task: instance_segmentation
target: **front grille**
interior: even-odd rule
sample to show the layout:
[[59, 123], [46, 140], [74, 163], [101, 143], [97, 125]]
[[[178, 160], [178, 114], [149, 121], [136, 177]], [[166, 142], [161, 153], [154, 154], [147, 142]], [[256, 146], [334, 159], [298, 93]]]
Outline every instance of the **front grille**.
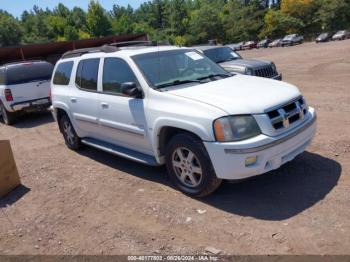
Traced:
[[269, 118], [274, 129], [279, 131], [282, 130], [286, 129], [291, 125], [303, 119], [307, 112], [308, 108], [306, 103], [303, 97], [299, 97], [299, 98], [288, 103], [282, 106], [266, 112]]
[[276, 75], [277, 73], [273, 68], [272, 66], [267, 66], [262, 68], [256, 69], [254, 70], [255, 74], [255, 76], [262, 77], [270, 78]]

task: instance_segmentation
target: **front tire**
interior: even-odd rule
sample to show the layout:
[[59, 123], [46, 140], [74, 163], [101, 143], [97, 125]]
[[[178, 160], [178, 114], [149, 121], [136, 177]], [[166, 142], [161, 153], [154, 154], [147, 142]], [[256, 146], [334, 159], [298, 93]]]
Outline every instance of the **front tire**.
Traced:
[[77, 134], [76, 133], [72, 124], [69, 118], [65, 113], [61, 118], [59, 123], [61, 131], [65, 140], [67, 147], [73, 150], [78, 150], [81, 146], [81, 141]]
[[7, 125], [11, 125], [15, 123], [16, 115], [15, 113], [7, 111], [4, 105], [0, 102], [0, 111], [2, 116], [3, 122]]
[[174, 185], [181, 191], [186, 194], [195, 197], [203, 197], [208, 195], [215, 191], [221, 185], [221, 179], [217, 178], [210, 159], [204, 146], [201, 140], [192, 135], [186, 133], [182, 133], [175, 136], [171, 139], [166, 148], [166, 164], [169, 176]]

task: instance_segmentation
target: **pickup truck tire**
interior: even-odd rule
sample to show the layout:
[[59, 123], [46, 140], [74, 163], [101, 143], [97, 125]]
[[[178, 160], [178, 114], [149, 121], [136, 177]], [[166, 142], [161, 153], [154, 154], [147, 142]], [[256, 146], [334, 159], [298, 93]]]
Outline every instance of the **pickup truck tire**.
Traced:
[[166, 151], [165, 155], [167, 168], [170, 179], [177, 188], [186, 194], [195, 197], [203, 197], [208, 195], [215, 191], [221, 185], [221, 179], [217, 178], [211, 162], [206, 150], [201, 140], [191, 134], [181, 133], [182, 134], [175, 135], [169, 142], [166, 147]]
[[69, 118], [65, 113], [60, 119], [59, 126], [60, 124], [60, 129], [62, 133], [65, 140], [65, 142], [68, 147], [69, 148], [73, 150], [78, 150], [81, 146], [81, 141], [79, 137], [77, 135], [71, 122]]
[[2, 117], [3, 121], [6, 125], [10, 125], [14, 124], [15, 120], [16, 114], [11, 112], [8, 112], [2, 103], [0, 101], [0, 110]]

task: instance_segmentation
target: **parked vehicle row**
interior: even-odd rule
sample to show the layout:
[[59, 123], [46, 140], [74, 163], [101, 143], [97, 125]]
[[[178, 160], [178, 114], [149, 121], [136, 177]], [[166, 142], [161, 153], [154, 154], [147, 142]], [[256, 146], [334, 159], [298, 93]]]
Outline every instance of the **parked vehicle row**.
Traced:
[[333, 35], [332, 34], [328, 32], [320, 34], [316, 39], [316, 43], [326, 42], [331, 41], [343, 40], [348, 39], [350, 38], [350, 32], [346, 30], [342, 30], [337, 32]]
[[[262, 40], [258, 42], [252, 41], [242, 42], [235, 44], [227, 44], [227, 46], [231, 48], [235, 51], [243, 50], [247, 50], [257, 48], [266, 48], [292, 46], [297, 44], [301, 44], [305, 41], [302, 35], [296, 34], [287, 35], [283, 38], [272, 40], [267, 38]], [[342, 30], [332, 34], [328, 32], [320, 34], [316, 39], [316, 43], [331, 41], [350, 39], [350, 32], [346, 30]]]
[[289, 46], [297, 44], [300, 44], [304, 42], [303, 36], [296, 34], [290, 34], [292, 35], [288, 35], [281, 39], [272, 40], [267, 38], [262, 40], [258, 42], [254, 41], [240, 42], [242, 43], [233, 44], [229, 44], [227, 45], [235, 51], [243, 50], [247, 50], [257, 48], [277, 47], [278, 46]]

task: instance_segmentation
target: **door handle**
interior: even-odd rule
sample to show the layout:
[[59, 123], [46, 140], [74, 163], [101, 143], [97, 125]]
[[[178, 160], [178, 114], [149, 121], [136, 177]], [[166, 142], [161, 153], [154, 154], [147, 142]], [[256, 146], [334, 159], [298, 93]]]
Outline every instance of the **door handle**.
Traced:
[[77, 99], [75, 98], [70, 98], [70, 99], [72, 103], [76, 103], [77, 101]]
[[102, 102], [101, 104], [102, 108], [107, 109], [109, 107], [108, 103]]

